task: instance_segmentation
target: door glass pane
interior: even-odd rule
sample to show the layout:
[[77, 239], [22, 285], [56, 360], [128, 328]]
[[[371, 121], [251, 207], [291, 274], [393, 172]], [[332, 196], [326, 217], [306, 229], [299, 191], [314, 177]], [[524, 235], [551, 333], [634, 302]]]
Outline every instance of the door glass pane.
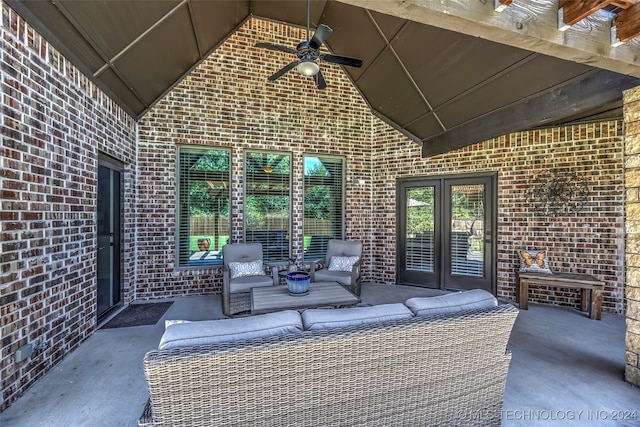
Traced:
[[484, 273], [484, 231], [485, 227], [484, 185], [464, 185], [451, 187], [451, 229], [450, 238], [451, 274], [478, 277], [482, 277]]
[[405, 256], [407, 269], [428, 272], [434, 272], [434, 197], [435, 190], [434, 187], [423, 187], [408, 189], [405, 200], [406, 206], [406, 251]]

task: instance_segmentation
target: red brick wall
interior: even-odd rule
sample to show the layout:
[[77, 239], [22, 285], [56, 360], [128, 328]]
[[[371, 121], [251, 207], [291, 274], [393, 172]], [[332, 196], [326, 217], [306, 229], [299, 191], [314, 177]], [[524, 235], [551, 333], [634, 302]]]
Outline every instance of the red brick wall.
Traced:
[[[0, 314], [1, 318], [0, 371], [3, 410], [45, 372], [88, 337], [96, 327], [96, 195], [98, 150], [126, 161], [125, 180], [132, 181], [131, 165], [134, 161], [135, 123], [2, 2], [1, 53], [2, 132], [0, 186], [2, 209], [0, 219]], [[27, 343], [44, 344], [45, 348], [36, 350], [32, 357], [18, 363], [13, 360], [15, 351]], [[125, 261], [131, 253], [131, 228], [127, 227], [124, 240]], [[134, 263], [126, 262], [123, 271], [125, 283], [130, 282]], [[132, 194], [128, 189], [125, 213], [130, 221]], [[123, 293], [128, 300], [128, 288]]]

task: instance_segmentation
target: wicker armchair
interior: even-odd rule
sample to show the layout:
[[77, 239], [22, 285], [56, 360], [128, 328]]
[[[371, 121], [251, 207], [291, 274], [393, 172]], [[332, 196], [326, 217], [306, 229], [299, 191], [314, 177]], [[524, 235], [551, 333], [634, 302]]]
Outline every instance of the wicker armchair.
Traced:
[[[349, 289], [355, 295], [360, 296], [361, 292], [361, 284], [362, 280], [360, 272], [362, 263], [362, 242], [353, 240], [352, 241], [332, 239], [328, 241], [326, 255], [324, 259], [310, 262], [310, 273], [312, 282], [327, 281], [337, 282]], [[358, 261], [352, 265], [350, 271], [334, 271], [329, 269], [332, 257], [336, 256], [358, 256]]]
[[263, 274], [257, 275], [242, 275], [239, 277], [233, 277], [232, 270], [229, 266], [232, 263], [247, 263], [257, 261], [263, 261], [262, 243], [237, 243], [224, 245], [222, 249], [223, 263], [223, 276], [222, 305], [223, 313], [228, 316], [244, 311], [248, 311], [248, 305], [250, 289], [254, 287], [271, 286], [278, 284], [277, 268], [272, 268], [270, 276], [267, 272], [267, 268], [263, 265]]

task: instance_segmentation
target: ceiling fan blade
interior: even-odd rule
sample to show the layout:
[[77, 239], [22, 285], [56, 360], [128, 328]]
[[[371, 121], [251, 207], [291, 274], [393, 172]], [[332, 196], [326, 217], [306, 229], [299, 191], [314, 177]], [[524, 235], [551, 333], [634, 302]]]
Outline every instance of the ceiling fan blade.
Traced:
[[320, 71], [317, 71], [319, 72], [315, 75], [314, 76], [314, 80], [319, 90], [320, 89], [321, 90], [326, 88], [327, 86], [326, 82]]
[[327, 62], [354, 67], [360, 68], [363, 63], [362, 59], [358, 58], [350, 57], [339, 55], [327, 54], [323, 54], [319, 58]]
[[290, 70], [294, 68], [298, 64], [298, 60], [293, 62], [285, 66], [268, 78], [269, 81], [274, 81]]
[[279, 45], [269, 43], [259, 42], [254, 45], [257, 47], [278, 51], [289, 53], [296, 55], [297, 55], [297, 51], [291, 48]]
[[314, 49], [318, 49], [326, 40], [329, 37], [333, 30], [329, 27], [324, 24], [320, 24], [317, 28], [312, 38], [309, 42], [309, 47]]

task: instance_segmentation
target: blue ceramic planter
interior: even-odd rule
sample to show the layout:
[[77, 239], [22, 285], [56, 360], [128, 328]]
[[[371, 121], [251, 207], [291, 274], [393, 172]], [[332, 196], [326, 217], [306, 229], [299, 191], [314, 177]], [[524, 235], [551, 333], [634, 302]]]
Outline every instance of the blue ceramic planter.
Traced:
[[305, 295], [309, 293], [310, 279], [310, 275], [305, 272], [296, 271], [287, 273], [287, 279], [288, 291], [290, 295], [299, 296]]

